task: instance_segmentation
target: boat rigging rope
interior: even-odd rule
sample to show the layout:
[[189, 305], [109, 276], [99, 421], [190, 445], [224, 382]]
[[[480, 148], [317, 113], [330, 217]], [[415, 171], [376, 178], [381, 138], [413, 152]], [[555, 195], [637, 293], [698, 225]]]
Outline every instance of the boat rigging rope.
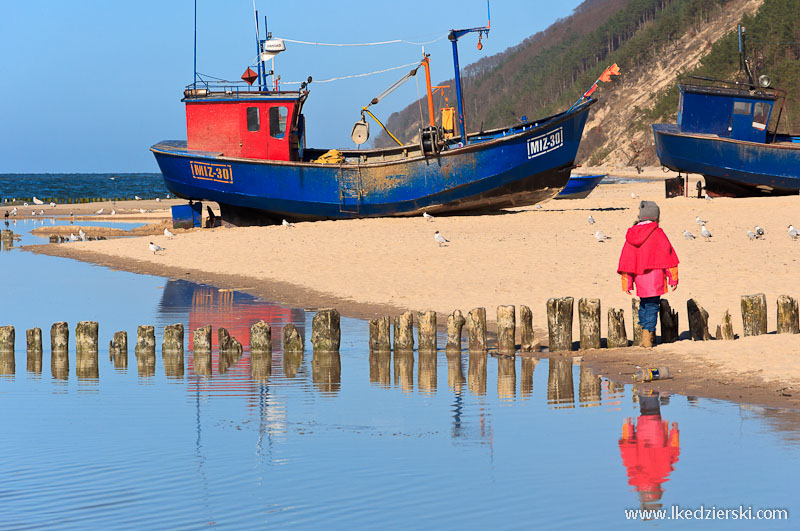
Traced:
[[344, 47], [371, 46], [391, 44], [401, 43], [415, 45], [424, 45], [433, 43], [445, 38], [448, 34], [443, 34], [435, 39], [427, 42], [416, 42], [400, 39], [386, 41], [366, 43], [331, 43], [313, 42], [296, 40], [284, 38], [281, 40], [288, 42], [299, 44], [321, 46]]
[[[314, 84], [331, 82], [340, 80], [363, 77], [378, 74], [419, 64], [418, 60], [417, 62], [410, 63], [398, 66], [376, 71], [346, 76], [337, 77], [324, 80], [313, 80]], [[300, 85], [302, 81], [281, 81], [281, 84], [296, 85]]]

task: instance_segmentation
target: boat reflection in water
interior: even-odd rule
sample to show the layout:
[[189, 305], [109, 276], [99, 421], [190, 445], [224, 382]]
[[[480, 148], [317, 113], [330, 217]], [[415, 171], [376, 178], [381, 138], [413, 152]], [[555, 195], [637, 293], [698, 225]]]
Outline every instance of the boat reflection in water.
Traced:
[[657, 510], [662, 508], [661, 500], [664, 490], [662, 486], [673, 469], [673, 464], [678, 461], [680, 450], [678, 424], [673, 422], [670, 429], [667, 421], [661, 419], [660, 402], [666, 398], [653, 391], [643, 390], [632, 396], [639, 401], [640, 414], [635, 425], [631, 417], [624, 421], [619, 445], [622, 461], [629, 479], [628, 484], [635, 488], [643, 510]]
[[[284, 326], [292, 323], [305, 338], [305, 312], [301, 309], [295, 309], [264, 301], [246, 293], [228, 289], [222, 289], [181, 280], [169, 280], [165, 286], [158, 310], [163, 321], [187, 323], [187, 334], [186, 349], [188, 358], [185, 362], [186, 367], [191, 368], [194, 375], [206, 377], [221, 371], [235, 377], [249, 380], [252, 376], [258, 380], [274, 376], [294, 378], [302, 361], [302, 355], [283, 356], [281, 340]], [[249, 353], [250, 327], [261, 319], [270, 325], [273, 343], [273, 355], [268, 360], [262, 356], [258, 356], [253, 367]], [[219, 341], [217, 330], [223, 327], [245, 347], [245, 354], [238, 361], [219, 356]], [[212, 349], [210, 353], [193, 353], [194, 330], [207, 325], [212, 325], [211, 343]], [[171, 376], [177, 375], [182, 365], [176, 360], [171, 360], [169, 371]], [[276, 368], [273, 373], [273, 363]]]

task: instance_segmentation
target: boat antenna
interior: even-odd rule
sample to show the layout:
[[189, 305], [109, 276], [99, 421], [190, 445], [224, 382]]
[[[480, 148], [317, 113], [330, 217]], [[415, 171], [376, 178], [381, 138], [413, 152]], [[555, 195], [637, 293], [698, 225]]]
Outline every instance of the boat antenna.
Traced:
[[255, 0], [253, 0], [253, 5], [255, 24], [255, 32], [257, 52], [258, 61], [257, 68], [258, 82], [259, 86], [259, 90], [262, 90], [262, 64], [260, 51], [259, 37], [258, 16], [258, 12], [255, 5]]
[[486, 27], [479, 27], [467, 29], [451, 30], [448, 37], [452, 44], [453, 56], [455, 75], [455, 85], [459, 126], [462, 144], [466, 146], [468, 142], [465, 123], [463, 107], [463, 95], [461, 85], [461, 80], [458, 56], [457, 42], [459, 38], [469, 33], [476, 32], [479, 34], [478, 45], [478, 49], [481, 50], [482, 46], [481, 40], [484, 35], [488, 38], [490, 27], [490, 19], [489, 0], [487, 0], [487, 13], [488, 21]]
[[746, 33], [745, 27], [740, 24], [738, 26], [739, 63], [740, 61], [739, 69], [746, 74], [748, 81], [751, 86], [755, 85], [750, 69], [747, 62], [746, 53], [745, 35]]
[[194, 3], [194, 77], [193, 88], [196, 89], [197, 79], [197, 18], [197, 0], [195, 0]]

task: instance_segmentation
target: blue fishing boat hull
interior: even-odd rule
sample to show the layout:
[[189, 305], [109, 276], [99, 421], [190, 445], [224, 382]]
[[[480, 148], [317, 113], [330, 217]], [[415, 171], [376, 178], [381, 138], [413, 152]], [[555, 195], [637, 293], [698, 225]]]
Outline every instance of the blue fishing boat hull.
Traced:
[[751, 142], [720, 137], [715, 135], [694, 133], [682, 133], [676, 124], [653, 124], [656, 151], [662, 165], [675, 171], [702, 174], [705, 179], [707, 193], [714, 195], [733, 196], [784, 195], [797, 194], [800, 189], [800, 144], [788, 142], [770, 143]]
[[606, 175], [602, 174], [600, 175], [571, 175], [565, 187], [554, 199], [579, 199], [587, 197], [602, 180]]
[[175, 195], [186, 199], [215, 201], [221, 205], [223, 217], [229, 221], [234, 218], [256, 222], [262, 219], [329, 219], [416, 215], [425, 211], [433, 213], [480, 211], [533, 204], [552, 197], [564, 188], [569, 178], [592, 100], [568, 112], [508, 130], [482, 133], [481, 141], [431, 154], [414, 145], [382, 150], [343, 151], [344, 164], [324, 164], [307, 161], [276, 161], [226, 157], [220, 153], [189, 150], [183, 141], [165, 141], [151, 147], [169, 190]]

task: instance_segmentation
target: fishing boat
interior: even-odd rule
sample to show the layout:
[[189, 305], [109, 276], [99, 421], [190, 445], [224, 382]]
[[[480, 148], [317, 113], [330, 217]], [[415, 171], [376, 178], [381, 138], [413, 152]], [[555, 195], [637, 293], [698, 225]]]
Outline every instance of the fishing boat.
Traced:
[[[755, 83], [745, 60], [742, 64], [748, 80], [731, 82], [706, 77], [692, 76], [695, 80], [709, 83], [679, 84], [680, 97], [676, 124], [653, 124], [656, 153], [663, 166], [678, 172], [700, 174], [704, 176], [706, 193], [712, 196], [749, 196], [797, 194], [800, 189], [800, 136], [777, 133], [786, 95], [785, 91], [770, 87], [771, 80], [763, 74]], [[744, 56], [744, 33], [740, 25], [739, 29], [740, 55]], [[775, 121], [771, 119], [776, 105], [778, 109]]]
[[555, 196], [555, 199], [580, 199], [588, 197], [595, 188], [606, 176], [606, 174], [594, 175], [577, 175], [573, 174], [568, 181], [566, 186], [559, 194]]
[[[425, 71], [428, 95], [428, 122], [420, 131], [418, 141], [379, 149], [330, 150], [306, 147], [306, 123], [302, 108], [310, 93], [311, 77], [296, 91], [279, 90], [268, 83], [265, 60], [286, 48], [284, 42], [269, 35], [258, 42], [260, 54], [256, 73], [249, 67], [242, 79], [255, 86], [236, 84], [217, 84], [197, 79], [185, 88], [182, 101], [186, 109], [187, 141], [163, 141], [151, 147], [169, 190], [178, 197], [193, 200], [209, 200], [219, 203], [223, 220], [232, 224], [259, 224], [284, 219], [304, 220], [333, 219], [485, 211], [533, 204], [554, 197], [567, 185], [590, 107], [597, 101], [586, 96], [565, 112], [535, 120], [524, 119], [512, 126], [467, 134], [464, 116], [457, 46], [459, 38], [473, 32], [488, 36], [489, 25], [477, 28], [450, 31], [454, 60], [457, 122], [450, 131], [436, 124], [431, 93], [429, 58], [426, 54], [406, 78], [412, 77], [421, 66]], [[359, 148], [369, 137], [364, 112], [377, 120], [367, 106], [361, 108], [361, 120], [354, 125], [351, 137]]]

